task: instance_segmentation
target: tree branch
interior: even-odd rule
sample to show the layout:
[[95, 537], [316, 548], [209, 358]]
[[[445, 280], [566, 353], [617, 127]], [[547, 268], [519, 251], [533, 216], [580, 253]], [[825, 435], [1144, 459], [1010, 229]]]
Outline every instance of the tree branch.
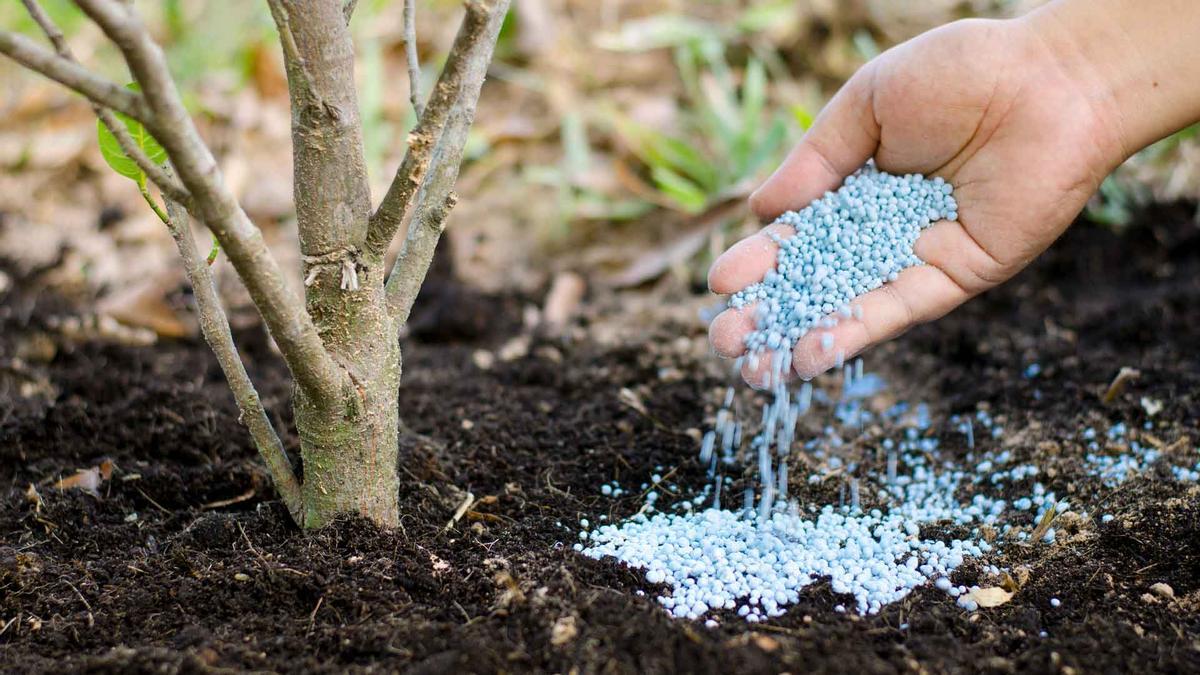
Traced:
[[[343, 24], [340, 3], [306, 0], [268, 0], [279, 31], [287, 70], [292, 110], [292, 132], [295, 202], [302, 252], [305, 256], [318, 257], [341, 251], [357, 250], [365, 238], [371, 203], [354, 75], [354, 47], [348, 28]], [[307, 293], [312, 311], [313, 294]]]
[[427, 209], [420, 209], [414, 220], [386, 285], [388, 309], [399, 325], [407, 321], [417, 296], [430, 267], [440, 238], [445, 229], [447, 216], [457, 202], [457, 196], [451, 191], [442, 201]]
[[462, 74], [460, 93], [454, 103], [449, 121], [438, 144], [431, 172], [421, 190], [416, 211], [408, 231], [402, 251], [396, 262], [386, 287], [389, 309], [399, 322], [406, 321], [432, 260], [438, 242], [445, 227], [444, 219], [454, 202], [453, 189], [458, 177], [470, 128], [473, 123], [478, 100], [509, 0], [500, 0], [496, 4], [497, 12], [489, 23], [480, 47], [465, 64]]
[[410, 89], [410, 100], [417, 120], [422, 117], [424, 110], [420, 95], [420, 70], [416, 39], [415, 0], [404, 0], [403, 17], [403, 30]]
[[345, 22], [348, 26], [359, 1], [359, 0], [344, 0], [343, 13]]
[[301, 485], [294, 472], [281, 442], [269, 419], [256, 390], [240, 358], [230, 330], [228, 319], [221, 305], [208, 262], [198, 251], [190, 228], [187, 211], [179, 203], [167, 199], [168, 220], [166, 224], [176, 244], [192, 289], [202, 333], [213, 351], [231, 389], [239, 410], [239, 419], [246, 427], [268, 469], [275, 487], [296, 523], [302, 522], [303, 507]]
[[95, 74], [43, 47], [25, 36], [0, 29], [0, 52], [26, 68], [39, 73], [75, 91], [91, 101], [122, 113], [143, 123], [147, 122], [151, 112], [142, 96]]
[[[300, 54], [299, 49], [290, 25], [290, 15], [287, 9], [280, 0], [268, 0], [268, 6], [280, 36], [281, 47], [283, 52], [285, 66], [289, 71], [289, 76], [298, 79], [302, 79], [303, 85], [310, 90], [312, 86], [306, 63]], [[295, 74], [291, 73], [292, 68], [298, 70]]]
[[[443, 134], [451, 109], [460, 102], [460, 93], [468, 88], [467, 72], [486, 72], [503, 19], [511, 0], [466, 0], [466, 13], [451, 51], [418, 124], [408, 138], [409, 147], [392, 183], [370, 222], [365, 249], [381, 257], [402, 224], [413, 210], [414, 202], [430, 170], [435, 148]], [[483, 73], [477, 77], [482, 81]]]
[[210, 228], [238, 273], [281, 352], [299, 387], [324, 400], [333, 400], [348, 388], [348, 377], [327, 352], [311, 318], [300, 301], [287, 287], [284, 276], [257, 228], [248, 218], [224, 183], [214, 158], [200, 137], [179, 96], [161, 50], [133, 11], [116, 0], [75, 0], [120, 49], [153, 114], [141, 120], [166, 150], [181, 180], [191, 194], [193, 214]]
[[[130, 136], [126, 127], [111, 111], [94, 101], [90, 102], [95, 113], [102, 123], [114, 136], [125, 154], [130, 157], [141, 170], [168, 198], [185, 205], [190, 202], [190, 195], [183, 186], [165, 172], [163, 167], [150, 160], [142, 149]], [[22, 0], [31, 18], [38, 24], [61, 58], [77, 64], [61, 30], [36, 0]]]

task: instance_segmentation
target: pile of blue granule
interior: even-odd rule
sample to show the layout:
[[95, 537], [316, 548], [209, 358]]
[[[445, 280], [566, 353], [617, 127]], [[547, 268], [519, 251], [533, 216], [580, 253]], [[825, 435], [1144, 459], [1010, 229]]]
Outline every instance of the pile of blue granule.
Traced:
[[[732, 307], [756, 306], [756, 328], [747, 339], [749, 358], [770, 358], [773, 372], [761, 419], [739, 420], [732, 389], [727, 392], [713, 429], [702, 436], [699, 455], [711, 482], [689, 499], [685, 487], [652, 476], [642, 511], [624, 522], [590, 528], [585, 520], [575, 549], [592, 558], [612, 557], [645, 571], [647, 582], [670, 587], [658, 600], [675, 617], [706, 620], [711, 626], [730, 610], [751, 623], [781, 615], [811, 583], [829, 578], [833, 592], [853, 597], [850, 609], [839, 604], [835, 610], [873, 613], [928, 584], [952, 597], [964, 610], [977, 610], [976, 589], [952, 582], [953, 572], [968, 559], [985, 555], [1005, 541], [1055, 540], [1055, 529], [1037, 526], [1045, 519], [1073, 511], [1082, 520], [1090, 517], [1037, 481], [1039, 467], [1017, 463], [999, 441], [1005, 430], [985, 412], [947, 421], [962, 432], [966, 451], [945, 452], [926, 407], [897, 403], [881, 413], [865, 404], [884, 386], [878, 377], [863, 371], [861, 360], [845, 365], [840, 397], [835, 400], [809, 382], [788, 384], [780, 375], [797, 340], [811, 330], [834, 326], [839, 317], [853, 316], [852, 301], [922, 262], [912, 250], [922, 231], [939, 220], [956, 220], [958, 213], [951, 186], [939, 178], [885, 174], [869, 163], [831, 192], [799, 211], [786, 213], [776, 223], [790, 227], [795, 235], [780, 238], [776, 265], [763, 279], [731, 297]], [[1088, 467], [1110, 486], [1160, 459], [1134, 443], [1130, 453], [1111, 456], [1089, 445]], [[789, 465], [807, 472], [791, 479], [817, 485], [831, 480], [842, 486], [838, 504], [799, 503], [789, 496]], [[866, 454], [887, 458], [885, 463], [855, 464], [843, 452], [868, 424], [879, 430]], [[814, 438], [797, 438], [798, 421], [816, 409], [832, 418]], [[746, 464], [754, 465], [757, 483], [732, 499], [729, 494]], [[1176, 480], [1200, 479], [1200, 462], [1172, 468]], [[1019, 481], [1032, 482], [1028, 494], [1006, 502], [1001, 493]], [[998, 583], [1005, 570], [986, 565], [981, 582]], [[976, 449], [976, 424], [989, 440], [990, 447]], [[620, 494], [620, 486], [606, 484], [599, 489], [606, 497]], [[794, 444], [806, 460], [788, 462]], [[674, 504], [662, 504], [660, 490], [677, 498]]]

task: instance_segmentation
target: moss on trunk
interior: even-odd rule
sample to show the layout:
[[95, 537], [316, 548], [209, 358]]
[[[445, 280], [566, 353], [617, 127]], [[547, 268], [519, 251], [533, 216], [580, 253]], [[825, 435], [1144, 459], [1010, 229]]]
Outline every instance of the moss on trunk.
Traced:
[[359, 289], [341, 289], [342, 268], [338, 265], [321, 265], [308, 289], [308, 308], [329, 351], [349, 375], [350, 385], [334, 400], [318, 400], [297, 389], [294, 407], [303, 461], [303, 528], [319, 528], [341, 513], [356, 513], [387, 527], [398, 525], [398, 392], [401, 370], [401, 357], [396, 328], [383, 303], [382, 260], [358, 261]]

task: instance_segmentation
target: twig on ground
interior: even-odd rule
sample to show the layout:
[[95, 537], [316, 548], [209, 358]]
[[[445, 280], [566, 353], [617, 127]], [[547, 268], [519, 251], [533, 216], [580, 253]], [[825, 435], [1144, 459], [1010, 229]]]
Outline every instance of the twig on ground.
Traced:
[[442, 531], [444, 533], [450, 529], [454, 524], [460, 520], [463, 516], [474, 504], [476, 500], [473, 494], [468, 491], [463, 501], [456, 510], [449, 522], [445, 526]]

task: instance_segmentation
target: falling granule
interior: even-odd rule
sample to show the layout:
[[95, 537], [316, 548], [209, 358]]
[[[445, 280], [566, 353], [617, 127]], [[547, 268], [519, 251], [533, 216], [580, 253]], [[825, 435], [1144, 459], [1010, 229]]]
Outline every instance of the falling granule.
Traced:
[[[950, 576], [964, 561], [992, 550], [984, 531], [1000, 533], [996, 541], [1025, 540], [1047, 513], [1065, 514], [1071, 506], [1036, 481], [1030, 495], [1011, 502], [986, 492], [1039, 475], [1036, 465], [1010, 465], [1012, 454], [976, 442], [1002, 437], [1003, 429], [983, 410], [960, 425], [973, 456], [968, 465], [952, 454], [941, 455], [938, 438], [923, 433], [932, 425], [927, 406], [899, 403], [879, 414], [860, 401], [881, 391], [883, 382], [864, 370], [860, 359], [847, 364], [831, 333], [821, 335], [820, 349], [837, 355], [843, 378], [840, 399], [835, 400], [806, 382], [790, 389], [784, 378], [795, 342], [810, 331], [833, 328], [839, 317], [863, 318], [850, 304], [855, 298], [896, 278], [904, 269], [921, 263], [912, 250], [919, 233], [937, 220], [958, 218], [951, 187], [939, 179], [885, 174], [868, 164], [835, 192], [779, 219], [796, 233], [778, 240], [777, 264], [762, 280], [730, 298], [734, 308], [756, 304], [756, 326], [747, 339], [748, 354], [737, 365], [768, 365], [768, 398], [756, 433], [737, 419], [733, 389], [727, 390], [713, 429], [702, 436], [698, 455], [711, 480], [702, 496], [663, 508], [650, 498], [634, 518], [583, 532], [575, 549], [593, 558], [613, 557], [646, 571], [646, 581], [669, 586], [659, 601], [674, 617], [717, 619], [711, 612], [730, 609], [751, 623], [784, 613], [809, 583], [828, 577], [835, 592], [853, 596], [855, 611], [871, 614], [927, 583], [951, 596], [965, 612], [979, 609], [970, 587], [954, 585]], [[876, 473], [845, 462], [835, 451], [846, 443], [834, 427], [800, 445], [810, 461], [820, 462], [823, 469], [804, 478], [816, 484], [832, 473], [841, 475], [839, 504], [803, 508], [789, 497], [787, 466], [799, 420], [818, 403], [830, 406], [838, 423], [856, 431], [871, 423], [904, 429], [901, 438], [881, 441], [887, 464]], [[759, 480], [723, 510], [722, 488], [730, 489], [738, 459], [755, 464]], [[1088, 459], [1107, 480], [1145, 466], [1146, 453], [1133, 461]], [[959, 525], [960, 537], [946, 541], [921, 536], [924, 525]], [[1176, 466], [1180, 480], [1200, 470]], [[864, 495], [881, 507], [865, 510], [861, 505]], [[971, 498], [960, 499], [960, 488], [970, 485]], [[1114, 425], [1109, 438], [1125, 433], [1123, 426]], [[975, 422], [989, 433], [976, 439]], [[991, 567], [994, 578], [1008, 570]], [[712, 507], [696, 509], [708, 499]]]

